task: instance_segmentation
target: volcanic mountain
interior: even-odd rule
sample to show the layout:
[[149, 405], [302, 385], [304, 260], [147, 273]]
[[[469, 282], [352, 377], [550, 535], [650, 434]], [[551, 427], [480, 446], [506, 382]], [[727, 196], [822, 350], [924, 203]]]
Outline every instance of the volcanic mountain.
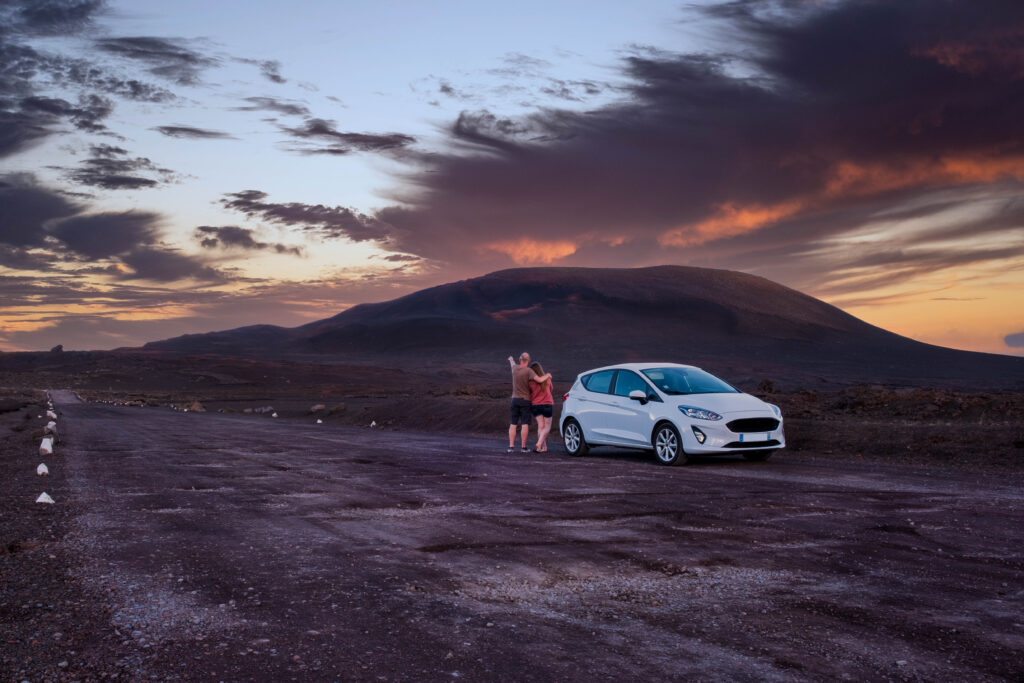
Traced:
[[391, 366], [505, 368], [505, 358], [527, 349], [559, 377], [567, 379], [582, 369], [625, 361], [658, 360], [698, 364], [731, 379], [769, 378], [787, 385], [845, 384], [854, 382], [1024, 389], [1024, 358], [952, 350], [916, 342], [868, 324], [820, 300], [756, 276], [731, 271], [679, 266], [661, 266], [637, 269], [543, 268], [513, 269], [426, 289], [388, 302], [358, 305], [330, 318], [291, 329], [265, 325], [174, 338], [144, 345], [146, 350], [178, 353], [335, 358], [349, 362]]

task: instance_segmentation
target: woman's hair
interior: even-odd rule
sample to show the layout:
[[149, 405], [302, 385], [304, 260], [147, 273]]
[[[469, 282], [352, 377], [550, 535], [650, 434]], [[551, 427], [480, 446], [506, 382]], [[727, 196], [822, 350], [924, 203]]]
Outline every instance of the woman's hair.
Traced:
[[[545, 374], [544, 370], [539, 362], [534, 361], [529, 365], [530, 369], [534, 371], [538, 376]], [[551, 380], [545, 380], [545, 382], [541, 382], [542, 385]]]

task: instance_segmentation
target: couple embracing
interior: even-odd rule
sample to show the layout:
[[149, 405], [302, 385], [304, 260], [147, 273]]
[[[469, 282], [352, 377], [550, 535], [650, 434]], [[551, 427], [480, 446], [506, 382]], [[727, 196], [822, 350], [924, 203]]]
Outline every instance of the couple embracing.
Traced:
[[529, 452], [527, 441], [531, 417], [536, 417], [538, 425], [537, 444], [533, 450], [538, 453], [547, 451], [546, 439], [551, 429], [553, 417], [553, 404], [551, 375], [545, 372], [538, 362], [531, 363], [530, 355], [524, 351], [519, 357], [518, 365], [511, 356], [507, 357], [512, 370], [513, 391], [510, 409], [508, 453], [514, 452], [517, 427], [521, 424], [521, 452]]

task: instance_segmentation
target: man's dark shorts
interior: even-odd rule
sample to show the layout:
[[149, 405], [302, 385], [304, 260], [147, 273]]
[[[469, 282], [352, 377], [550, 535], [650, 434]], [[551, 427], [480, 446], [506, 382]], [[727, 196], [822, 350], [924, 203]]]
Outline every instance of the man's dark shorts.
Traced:
[[533, 416], [540, 416], [548, 418], [552, 418], [553, 414], [553, 404], [536, 404], [531, 406], [531, 411]]
[[531, 404], [529, 400], [518, 398], [513, 398], [510, 405], [509, 425], [519, 425], [522, 420], [522, 424], [529, 425], [531, 420]]

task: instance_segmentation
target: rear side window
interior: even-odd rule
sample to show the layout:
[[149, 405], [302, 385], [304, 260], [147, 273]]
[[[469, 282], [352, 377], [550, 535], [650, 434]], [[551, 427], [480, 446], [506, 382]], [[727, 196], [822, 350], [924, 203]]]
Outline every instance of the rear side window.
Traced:
[[582, 381], [585, 387], [590, 391], [598, 393], [610, 393], [610, 389], [615, 370], [607, 370], [590, 374], [583, 377]]
[[635, 373], [624, 370], [620, 370], [616, 380], [614, 393], [619, 396], [628, 397], [631, 391], [638, 390], [643, 391], [646, 396], [649, 392], [648, 384]]

